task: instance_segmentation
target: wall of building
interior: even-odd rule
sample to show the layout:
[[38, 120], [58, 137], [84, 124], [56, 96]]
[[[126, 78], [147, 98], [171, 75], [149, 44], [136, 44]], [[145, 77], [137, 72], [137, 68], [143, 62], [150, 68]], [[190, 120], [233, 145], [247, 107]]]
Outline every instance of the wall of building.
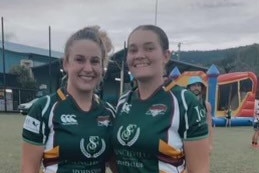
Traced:
[[[29, 53], [24, 53], [14, 52], [7, 50], [5, 50], [5, 72], [8, 73], [12, 67], [16, 65], [20, 65], [21, 64], [21, 60], [32, 60], [32, 67], [35, 67], [43, 65], [49, 63], [49, 57], [47, 56], [38, 55]], [[0, 51], [0, 72], [3, 72], [3, 53], [1, 48]], [[52, 61], [56, 60], [58, 58], [51, 58], [53, 59]]]

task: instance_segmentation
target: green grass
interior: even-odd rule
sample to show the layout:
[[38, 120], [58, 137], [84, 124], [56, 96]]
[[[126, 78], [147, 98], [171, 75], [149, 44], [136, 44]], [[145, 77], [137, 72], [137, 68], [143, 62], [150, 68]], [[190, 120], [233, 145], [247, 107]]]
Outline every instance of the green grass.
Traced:
[[251, 140], [253, 133], [252, 127], [234, 127], [228, 128], [222, 127], [222, 128], [218, 127], [214, 129], [214, 149], [211, 160], [211, 173], [241, 173], [245, 172], [250, 173], [259, 173], [259, 169], [258, 165], [259, 161], [259, 149], [255, 149], [251, 148]]
[[[241, 173], [245, 172], [250, 173], [259, 173], [259, 149], [253, 149], [250, 147], [251, 137], [253, 133], [252, 127], [232, 127], [230, 128], [218, 127], [214, 129], [214, 149], [211, 158], [211, 173]], [[6, 114], [0, 113], [0, 154], [0, 173], [18, 173], [20, 169], [21, 147], [21, 134], [23, 122], [25, 117], [19, 114]]]
[[1, 112], [0, 117], [0, 172], [3, 173], [18, 173], [20, 169], [21, 147], [22, 140], [21, 135], [23, 122], [25, 117], [19, 114], [2, 114]]

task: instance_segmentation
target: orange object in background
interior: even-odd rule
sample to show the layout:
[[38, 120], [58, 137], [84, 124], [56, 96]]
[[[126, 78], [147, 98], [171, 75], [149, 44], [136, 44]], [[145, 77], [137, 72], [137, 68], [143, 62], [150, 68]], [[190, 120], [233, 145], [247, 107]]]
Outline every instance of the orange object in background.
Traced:
[[233, 73], [223, 74], [218, 76], [218, 80], [217, 109], [216, 116], [221, 117], [225, 116], [224, 115], [224, 110], [230, 105], [233, 112], [232, 111], [232, 116], [235, 117], [253, 117], [254, 113], [254, 109], [255, 99], [257, 87], [257, 78], [255, 74], [251, 72], [235, 72]]

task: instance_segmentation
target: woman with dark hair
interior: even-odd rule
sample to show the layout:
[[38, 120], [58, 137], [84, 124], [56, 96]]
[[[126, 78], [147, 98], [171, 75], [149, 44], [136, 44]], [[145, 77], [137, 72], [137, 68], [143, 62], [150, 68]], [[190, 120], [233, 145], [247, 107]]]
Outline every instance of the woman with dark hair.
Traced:
[[137, 83], [137, 87], [123, 95], [118, 102], [112, 137], [118, 171], [122, 173], [134, 173], [138, 172], [161, 173], [181, 173], [185, 171], [193, 173], [209, 173], [210, 162], [209, 155], [208, 126], [206, 120], [206, 115], [201, 111], [202, 107], [193, 94], [189, 91], [173, 84], [165, 81], [163, 77], [165, 65], [169, 61], [171, 54], [169, 50], [169, 44], [168, 37], [162, 29], [153, 25], [141, 25], [132, 31], [128, 38], [127, 64], [131, 73], [134, 77]]

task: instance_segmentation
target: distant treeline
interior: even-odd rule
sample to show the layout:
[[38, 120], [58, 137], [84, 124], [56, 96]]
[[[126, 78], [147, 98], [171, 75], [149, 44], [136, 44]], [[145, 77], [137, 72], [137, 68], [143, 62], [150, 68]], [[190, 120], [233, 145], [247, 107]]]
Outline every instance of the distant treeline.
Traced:
[[186, 62], [202, 66], [209, 67], [213, 64], [215, 64], [219, 69], [221, 73], [226, 73], [240, 71], [251, 71], [258, 75], [259, 75], [259, 44], [252, 44], [254, 45], [250, 45], [234, 48], [218, 50], [204, 51], [181, 51], [179, 55], [177, 53], [173, 55], [173, 59], [177, 59], [177, 56], [181, 57], [180, 58], [180, 60]]

